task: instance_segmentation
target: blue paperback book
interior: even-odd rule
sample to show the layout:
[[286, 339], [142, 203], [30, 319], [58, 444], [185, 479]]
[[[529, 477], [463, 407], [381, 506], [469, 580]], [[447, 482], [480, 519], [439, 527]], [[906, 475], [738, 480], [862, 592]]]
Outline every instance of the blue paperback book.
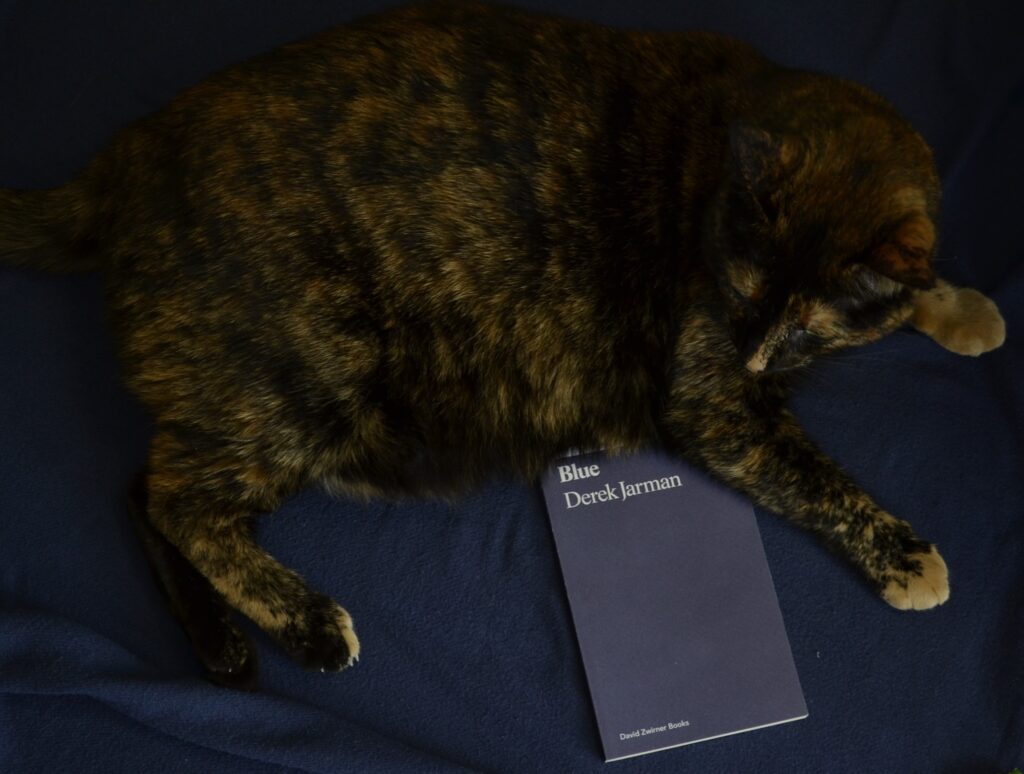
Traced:
[[683, 462], [658, 452], [619, 457], [588, 453], [562, 459], [542, 478], [543, 489], [607, 762], [804, 718], [807, 712], [752, 507], [748, 502]]

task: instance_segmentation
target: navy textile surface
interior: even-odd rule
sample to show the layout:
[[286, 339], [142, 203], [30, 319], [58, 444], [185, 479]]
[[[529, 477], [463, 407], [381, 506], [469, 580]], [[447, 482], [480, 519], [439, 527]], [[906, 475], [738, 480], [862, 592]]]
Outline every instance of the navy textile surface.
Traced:
[[[120, 385], [96, 275], [54, 277], [0, 268], [0, 771], [13, 772], [600, 771], [601, 752], [542, 501], [537, 486], [499, 480], [453, 505], [358, 505], [305, 491], [260, 527], [263, 545], [353, 612], [366, 654], [357, 667], [339, 676], [303, 673], [260, 637], [263, 692], [244, 696], [207, 684], [155, 586], [122, 506], [127, 483], [143, 458], [150, 428], [145, 414]], [[848, 76], [889, 96], [932, 143], [946, 188], [941, 269], [950, 280], [979, 287], [999, 301], [1010, 335], [1004, 348], [980, 359], [958, 358], [909, 330], [815, 370], [795, 404], [810, 432], [886, 506], [940, 546], [951, 568], [952, 600], [938, 610], [916, 614], [892, 611], [807, 535], [762, 512], [758, 518], [809, 709], [809, 719], [611, 765], [622, 772], [1004, 772], [1024, 762], [1024, 349], [1024, 196], [1024, 20], [1019, 2], [728, 1], [687, 3], [536, 1], [527, 4], [606, 22], [669, 29], [703, 27], [744, 36], [779, 61]], [[380, 5], [310, 0], [153, 1], [0, 0], [0, 186], [39, 187], [62, 183], [121, 125], [162, 105], [178, 90], [225, 65]]]

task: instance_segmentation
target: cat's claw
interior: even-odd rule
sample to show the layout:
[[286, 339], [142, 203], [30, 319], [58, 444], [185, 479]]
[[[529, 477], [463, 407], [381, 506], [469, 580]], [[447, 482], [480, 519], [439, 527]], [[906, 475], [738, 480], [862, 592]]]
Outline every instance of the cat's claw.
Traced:
[[919, 571], [900, 571], [884, 587], [881, 594], [884, 600], [899, 610], [926, 610], [942, 604], [949, 599], [948, 568], [934, 546], [927, 553], [911, 554], [910, 558], [919, 563], [920, 567]]

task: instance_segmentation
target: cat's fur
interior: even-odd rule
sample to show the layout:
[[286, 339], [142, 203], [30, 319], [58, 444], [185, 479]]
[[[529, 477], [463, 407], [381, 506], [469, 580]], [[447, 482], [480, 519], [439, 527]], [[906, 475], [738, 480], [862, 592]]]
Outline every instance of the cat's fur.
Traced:
[[246, 62], [192, 87], [165, 109], [123, 131], [74, 181], [51, 192], [0, 191], [0, 253], [8, 263], [62, 270], [101, 268], [127, 384], [155, 416], [157, 431], [133, 500], [141, 536], [171, 602], [213, 677], [232, 685], [249, 685], [255, 676], [254, 649], [231, 621], [231, 609], [242, 611], [306, 666], [339, 670], [360, 653], [348, 613], [254, 545], [252, 520], [310, 482], [366, 496], [449, 495], [495, 474], [533, 477], [568, 446], [629, 450], [656, 443], [692, 461], [762, 504], [821, 536], [896, 608], [929, 608], [948, 598], [946, 568], [935, 548], [877, 505], [806, 437], [784, 405], [792, 371], [815, 356], [876, 339], [910, 319], [951, 348], [975, 354], [1002, 343], [1002, 321], [991, 302], [933, 282], [939, 185], [927, 145], [881, 98], [852, 83], [777, 67], [741, 42], [705, 33], [646, 34], [471, 4], [448, 3], [384, 13]]

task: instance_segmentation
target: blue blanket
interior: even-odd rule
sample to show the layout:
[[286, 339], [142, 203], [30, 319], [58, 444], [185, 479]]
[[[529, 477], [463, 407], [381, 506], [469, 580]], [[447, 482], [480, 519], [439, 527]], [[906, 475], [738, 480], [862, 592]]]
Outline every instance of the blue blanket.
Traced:
[[[96, 276], [54, 276], [0, 269], [0, 770], [7, 772], [84, 772], [599, 771], [604, 764], [546, 516], [536, 486], [499, 480], [454, 504], [361, 505], [306, 491], [261, 525], [261, 543], [353, 611], [366, 656], [342, 676], [304, 673], [259, 636], [263, 691], [244, 695], [207, 684], [153, 580], [123, 507], [128, 481], [142, 462], [151, 428], [145, 414], [121, 387]], [[1024, 446], [1024, 217], [1019, 183], [1024, 172], [1024, 19], [1018, 2], [726, 0], [712, 4], [563, 2], [528, 4], [616, 24], [671, 29], [702, 27], [744, 36], [778, 61], [851, 77], [887, 95], [931, 141], [945, 186], [941, 273], [993, 295], [1007, 319], [1009, 338], [1003, 349], [979, 359], [955, 357], [910, 330], [816, 368], [796, 398], [795, 407], [812, 435], [886, 506], [939, 545], [951, 568], [952, 600], [937, 610], [913, 615], [891, 610], [809, 536], [762, 512], [758, 518], [810, 713], [809, 719], [610, 765], [623, 772], [1003, 772], [1024, 763]], [[0, 186], [41, 187], [65, 181], [119, 126], [162, 105], [179, 89], [224, 65], [370, 10], [379, 3], [255, 0], [82, 3], [0, 0]]]

